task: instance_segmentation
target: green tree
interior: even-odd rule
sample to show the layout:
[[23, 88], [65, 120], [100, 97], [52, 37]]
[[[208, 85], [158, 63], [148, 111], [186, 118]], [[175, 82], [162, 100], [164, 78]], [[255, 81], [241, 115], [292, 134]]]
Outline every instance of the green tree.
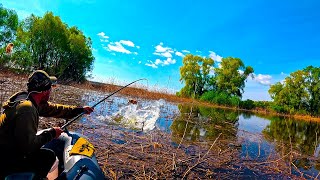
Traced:
[[15, 39], [15, 34], [18, 27], [18, 17], [17, 13], [13, 10], [11, 10], [4, 8], [2, 4], [0, 4], [0, 47], [2, 47], [11, 42]]
[[62, 79], [68, 79], [69, 77], [73, 77], [78, 80], [81, 81], [85, 80], [85, 73], [92, 70], [92, 63], [94, 59], [93, 55], [92, 54], [91, 47], [92, 43], [90, 38], [86, 38], [81, 31], [76, 28], [77, 27], [73, 27], [71, 28], [70, 29], [70, 34], [69, 39], [70, 51], [68, 55], [69, 59], [77, 59], [77, 61], [64, 61], [63, 64], [62, 69], [59, 65], [60, 70], [59, 74]]
[[305, 82], [306, 72], [299, 70], [298, 71], [291, 73], [290, 76], [285, 79], [286, 88], [285, 91], [287, 96], [286, 100], [287, 99], [286, 105], [289, 107], [291, 112], [294, 112], [298, 110], [302, 110], [304, 105], [308, 99], [308, 95], [306, 90], [306, 86]]
[[21, 57], [17, 63], [19, 66], [29, 69], [43, 69], [52, 74], [56, 75], [61, 80], [84, 81], [86, 74], [92, 70], [92, 64], [94, 60], [91, 49], [91, 39], [84, 36], [82, 32], [75, 27], [69, 28], [66, 24], [61, 21], [60, 17], [54, 16], [52, 12], [47, 12], [42, 18], [32, 15], [23, 21], [19, 27], [17, 37], [20, 43], [18, 49], [20, 50], [16, 54]]
[[309, 96], [308, 109], [311, 115], [319, 115], [320, 113], [320, 72], [320, 68], [317, 68], [312, 66], [309, 66], [303, 70], [306, 72], [305, 82], [306, 84], [306, 89]]
[[199, 56], [195, 56], [191, 54], [187, 54], [183, 59], [183, 65], [180, 69], [180, 77], [181, 75], [180, 81], [185, 83], [185, 86], [180, 90], [179, 95], [183, 96], [184, 97], [198, 97], [202, 95], [211, 86], [208, 86], [209, 83], [211, 78], [210, 73], [211, 68], [213, 67], [214, 63], [213, 59], [209, 58], [203, 58]]
[[216, 81], [218, 88], [222, 91], [226, 92], [231, 95], [236, 95], [234, 96], [242, 97], [243, 91], [244, 93], [245, 82], [248, 76], [254, 72], [253, 68], [250, 66], [246, 67], [240, 58], [227, 57], [222, 59], [221, 66], [216, 68], [215, 69]]
[[320, 114], [319, 107], [320, 109], [320, 79], [319, 81], [320, 75], [320, 68], [309, 66], [303, 70], [299, 70], [290, 74], [290, 76], [286, 77], [282, 85], [280, 82], [270, 86], [269, 93], [274, 101], [274, 109], [278, 111], [283, 111], [293, 113], [307, 114], [316, 115]]

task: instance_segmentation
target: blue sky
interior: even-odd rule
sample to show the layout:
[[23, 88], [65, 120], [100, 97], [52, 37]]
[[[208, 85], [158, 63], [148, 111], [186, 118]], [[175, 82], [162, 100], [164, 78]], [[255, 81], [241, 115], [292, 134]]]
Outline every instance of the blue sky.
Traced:
[[107, 82], [126, 83], [139, 78], [147, 78], [149, 88], [177, 91], [183, 86], [179, 81], [179, 69], [182, 64], [183, 56], [188, 53], [204, 56], [210, 56], [218, 63], [222, 57], [232, 56], [241, 58], [244, 63], [253, 67], [256, 79], [248, 79], [243, 97], [255, 100], [270, 100], [268, 93], [269, 85], [281, 81], [292, 72], [302, 69], [309, 65], [319, 66], [320, 53], [320, 1], [314, 0], [299, 1], [247, 0], [243, 1], [229, 0], [222, 1], [208, 0], [197, 1], [193, 0], [174, 1], [170, 0], [155, 1], [143, 0], [60, 0], [49, 1], [37, 0], [23, 0], [7, 1], [0, 0], [4, 7], [11, 9], [15, 9], [21, 19], [25, 18], [32, 13], [41, 16], [47, 11], [51, 11], [70, 26], [76, 26], [93, 40], [93, 53], [95, 58], [93, 74], [95, 80]]

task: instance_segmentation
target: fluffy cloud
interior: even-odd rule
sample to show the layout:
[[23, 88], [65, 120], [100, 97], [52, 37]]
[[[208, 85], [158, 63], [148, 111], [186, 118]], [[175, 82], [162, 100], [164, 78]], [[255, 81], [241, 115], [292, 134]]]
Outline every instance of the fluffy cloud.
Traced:
[[271, 82], [272, 76], [268, 75], [258, 74], [259, 75], [254, 75], [254, 80], [258, 82], [259, 84], [266, 85], [271, 85]]
[[149, 66], [153, 68], [158, 68], [158, 66], [166, 66], [171, 64], [175, 64], [176, 62], [176, 60], [171, 58], [168, 58], [165, 60], [156, 59], [155, 62], [154, 62], [150, 60], [147, 61], [149, 62], [144, 65]]
[[158, 68], [158, 66], [150, 60], [148, 60], [148, 62], [144, 65], [152, 67], [153, 68]]
[[109, 36], [106, 36], [104, 32], [101, 32], [97, 34], [100, 38], [100, 41], [103, 42], [108, 42]]
[[185, 57], [183, 56], [185, 55], [180, 52], [176, 51], [175, 54], [176, 55], [181, 57]]
[[221, 62], [222, 61], [222, 57], [218, 55], [214, 52], [213, 51], [209, 51], [210, 54], [209, 55], [210, 59], [211, 58], [216, 62]]
[[124, 48], [120, 42], [110, 42], [112, 43], [108, 44], [107, 50], [110, 51], [114, 51], [128, 54], [132, 54], [130, 53], [132, 52]]
[[124, 45], [131, 47], [134, 47], [134, 43], [132, 41], [126, 40], [120, 40], [119, 42]]
[[103, 48], [108, 51], [111, 52], [111, 51], [123, 53], [128, 54], [133, 54], [138, 55], [138, 52], [133, 52], [133, 53], [129, 50], [124, 47], [128, 47], [131, 48], [136, 47], [138, 49], [141, 47], [139, 46], [135, 46], [135, 45], [132, 41], [128, 40], [122, 40], [114, 42], [110, 42], [109, 41], [109, 36], [108, 36], [103, 32], [101, 32], [97, 34], [99, 37], [101, 42], [108, 42], [110, 43], [107, 43], [107, 47], [104, 43], [102, 43]]
[[186, 50], [182, 50], [182, 52], [186, 53], [190, 53], [190, 51]]
[[164, 62], [163, 60], [163, 66], [166, 65], [175, 64], [176, 62], [176, 60], [171, 58], [167, 58]]

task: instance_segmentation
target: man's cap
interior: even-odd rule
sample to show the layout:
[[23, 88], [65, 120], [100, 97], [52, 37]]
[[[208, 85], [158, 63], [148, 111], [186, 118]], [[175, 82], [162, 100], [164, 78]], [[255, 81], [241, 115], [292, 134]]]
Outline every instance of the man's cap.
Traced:
[[57, 78], [53, 76], [49, 76], [45, 71], [41, 70], [37, 70], [34, 72], [29, 76], [27, 85], [29, 93], [31, 91], [45, 91], [50, 89], [52, 85], [56, 83], [57, 79]]

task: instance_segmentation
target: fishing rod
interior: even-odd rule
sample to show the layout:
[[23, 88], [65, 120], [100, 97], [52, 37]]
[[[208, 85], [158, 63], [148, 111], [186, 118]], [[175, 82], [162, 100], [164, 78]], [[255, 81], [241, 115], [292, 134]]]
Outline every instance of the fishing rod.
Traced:
[[[96, 107], [98, 105], [102, 102], [105, 101], [105, 100], [118, 92], [127, 87], [130, 86], [130, 85], [142, 80], [148, 80], [144, 78], [143, 79], [139, 79], [132, 82], [126, 85], [110, 94], [98, 102], [92, 106], [92, 108]], [[61, 129], [65, 129], [68, 126], [73, 122], [86, 113], [84, 112], [81, 113], [72, 119], [67, 122], [62, 126], [61, 125]]]

